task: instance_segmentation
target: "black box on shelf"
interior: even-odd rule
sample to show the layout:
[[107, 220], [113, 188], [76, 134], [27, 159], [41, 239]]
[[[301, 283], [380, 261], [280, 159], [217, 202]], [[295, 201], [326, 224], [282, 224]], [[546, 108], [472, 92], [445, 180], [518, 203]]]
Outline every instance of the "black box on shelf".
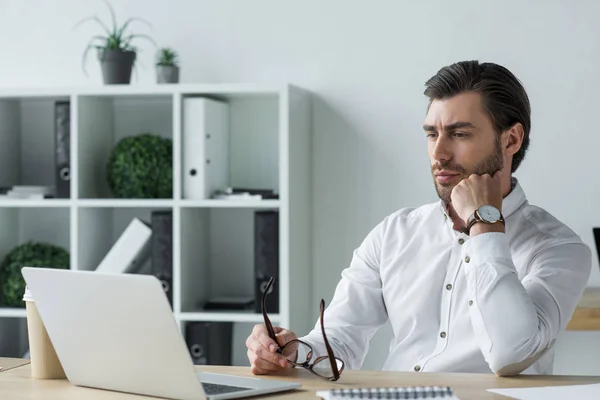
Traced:
[[255, 211], [254, 227], [255, 231], [254, 238], [254, 257], [255, 279], [255, 312], [260, 313], [262, 305], [261, 299], [270, 278], [274, 276], [275, 280], [266, 300], [266, 311], [269, 313], [279, 313], [279, 284], [278, 280], [279, 274], [279, 215], [278, 211], [272, 210]]

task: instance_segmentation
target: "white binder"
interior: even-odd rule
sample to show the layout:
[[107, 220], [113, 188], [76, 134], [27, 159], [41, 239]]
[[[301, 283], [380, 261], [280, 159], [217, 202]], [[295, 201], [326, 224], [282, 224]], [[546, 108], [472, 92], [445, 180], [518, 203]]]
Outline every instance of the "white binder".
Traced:
[[97, 272], [120, 273], [135, 273], [142, 268], [149, 255], [150, 245], [150, 240], [152, 231], [149, 225], [137, 218], [133, 219], [103, 259], [96, 269]]
[[215, 191], [226, 189], [229, 185], [229, 104], [211, 99], [196, 97], [189, 97], [183, 99], [183, 119], [182, 123], [183, 129], [182, 147], [183, 165], [183, 183], [182, 198], [187, 199], [203, 200], [211, 198]]

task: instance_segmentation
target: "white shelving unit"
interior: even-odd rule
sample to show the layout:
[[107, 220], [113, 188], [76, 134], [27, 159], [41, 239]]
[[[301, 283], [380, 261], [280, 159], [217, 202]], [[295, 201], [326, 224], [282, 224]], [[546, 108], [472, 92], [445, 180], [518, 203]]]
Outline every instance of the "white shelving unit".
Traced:
[[[313, 326], [319, 310], [310, 310], [310, 242], [309, 237], [310, 205], [310, 95], [305, 91], [292, 85], [240, 84], [178, 84], [146, 86], [123, 85], [71, 88], [0, 88], [0, 186], [25, 185], [54, 186], [54, 101], [69, 99], [71, 106], [70, 162], [71, 166], [70, 199], [0, 200], [0, 259], [15, 246], [30, 240], [43, 241], [62, 246], [70, 252], [70, 268], [78, 270], [94, 270], [134, 216], [149, 221], [153, 210], [172, 210], [173, 216], [173, 313], [183, 333], [186, 323], [194, 321], [234, 321], [233, 365], [247, 365], [244, 341], [254, 324], [262, 322], [262, 315], [253, 311], [235, 312], [213, 312], [202, 309], [202, 302], [214, 295], [254, 295], [253, 216], [255, 211], [277, 210], [279, 215], [279, 313], [269, 316], [274, 323], [302, 332]], [[229, 131], [228, 154], [229, 186], [274, 189], [280, 196], [275, 200], [183, 199], [183, 103], [185, 98], [194, 96], [227, 102]], [[146, 132], [173, 139], [173, 197], [163, 199], [121, 199], [113, 197], [106, 182], [106, 163], [113, 147], [121, 138]], [[20, 356], [27, 345], [24, 309], [0, 308], [0, 356]]]

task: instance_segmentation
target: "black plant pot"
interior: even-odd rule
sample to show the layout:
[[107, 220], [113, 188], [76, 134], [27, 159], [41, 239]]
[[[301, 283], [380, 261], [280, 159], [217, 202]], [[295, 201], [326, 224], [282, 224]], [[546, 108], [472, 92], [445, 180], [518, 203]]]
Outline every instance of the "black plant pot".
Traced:
[[132, 51], [114, 50], [98, 50], [98, 58], [100, 62], [103, 76], [103, 80], [105, 84], [130, 84], [132, 70], [136, 57], [136, 52]]

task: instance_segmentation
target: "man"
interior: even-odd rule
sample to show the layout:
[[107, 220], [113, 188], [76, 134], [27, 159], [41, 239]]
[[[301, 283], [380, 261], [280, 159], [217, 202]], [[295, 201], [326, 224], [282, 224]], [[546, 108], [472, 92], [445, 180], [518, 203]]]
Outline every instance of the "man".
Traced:
[[[326, 334], [335, 356], [343, 360], [347, 369], [359, 369], [364, 359], [370, 339], [389, 318], [394, 333], [384, 370], [496, 373], [501, 376], [529, 373], [547, 374], [552, 372], [553, 346], [558, 335], [567, 325], [589, 278], [591, 267], [591, 251], [573, 231], [542, 209], [529, 204], [520, 183], [512, 175], [519, 167], [529, 146], [530, 106], [526, 92], [516, 77], [504, 67], [495, 64], [466, 61], [447, 66], [426, 82], [425, 94], [430, 99], [424, 125], [434, 185], [441, 201], [416, 208], [404, 208], [388, 216], [372, 230], [354, 253], [351, 265], [345, 270], [324, 316]], [[266, 374], [288, 366], [287, 358], [277, 352], [263, 325], [257, 325], [246, 341], [253, 374]], [[303, 339], [314, 348], [313, 358], [327, 354], [319, 322]], [[276, 327], [280, 345], [296, 338], [295, 333]], [[292, 361], [298, 354], [288, 354]]]

